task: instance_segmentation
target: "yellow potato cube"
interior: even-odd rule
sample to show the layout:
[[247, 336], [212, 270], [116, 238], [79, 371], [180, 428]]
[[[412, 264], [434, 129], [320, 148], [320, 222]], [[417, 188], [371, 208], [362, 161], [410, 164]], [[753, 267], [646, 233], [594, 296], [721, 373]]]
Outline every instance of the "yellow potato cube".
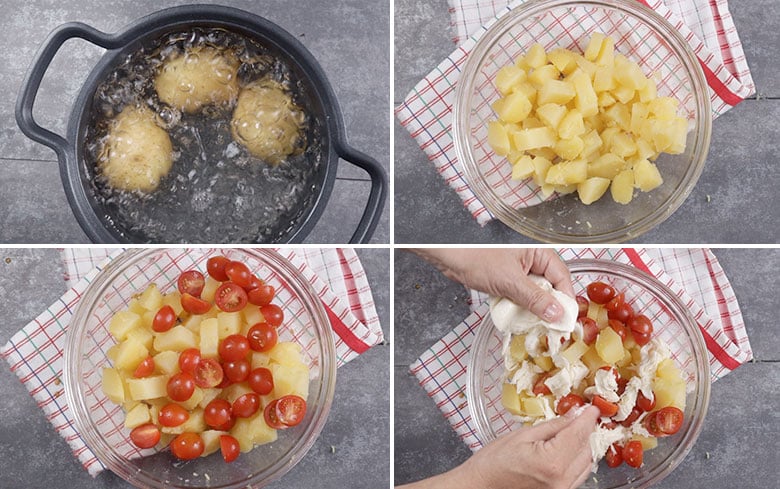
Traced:
[[685, 151], [688, 128], [688, 122], [685, 118], [677, 117], [671, 121], [669, 131], [672, 142], [666, 151], [671, 154], [680, 154]]
[[538, 397], [530, 397], [521, 399], [521, 404], [522, 410], [526, 415], [534, 417], [543, 417], [545, 412], [545, 406], [548, 410], [552, 410], [552, 396], [540, 396]]
[[538, 156], [534, 158], [533, 162], [534, 164], [534, 173], [532, 177], [535, 184], [541, 187], [545, 182], [545, 180], [547, 173], [552, 165], [551, 160], [543, 157]]
[[559, 124], [568, 111], [564, 105], [550, 103], [541, 106], [536, 109], [536, 115], [540, 121], [553, 130], [557, 130]]
[[538, 356], [533, 358], [533, 362], [544, 371], [548, 372], [552, 370], [554, 366], [551, 356]]
[[234, 334], [240, 334], [242, 323], [241, 311], [236, 312], [220, 312], [217, 314], [218, 330], [218, 336], [220, 340]]
[[569, 139], [560, 139], [555, 145], [554, 149], [558, 156], [565, 160], [574, 160], [581, 154], [584, 148], [584, 141], [579, 137], [576, 136]]
[[183, 307], [181, 304], [181, 293], [177, 291], [173, 291], [164, 295], [162, 302], [163, 306], [168, 305], [173, 309], [177, 317], [181, 315], [184, 311]]
[[509, 352], [510, 356], [515, 362], [520, 363], [524, 361], [527, 357], [527, 352], [525, 347], [525, 343], [526, 335], [513, 335], [510, 341]]
[[531, 155], [535, 157], [539, 157], [544, 158], [551, 161], [555, 160], [557, 155], [553, 149], [554, 148], [547, 147], [545, 148], [536, 148], [527, 150], [527, 154]]
[[504, 408], [513, 415], [522, 416], [523, 414], [521, 403], [514, 384], [504, 383], [502, 386], [502, 404]]
[[138, 327], [131, 330], [127, 333], [127, 339], [131, 338], [141, 344], [149, 350], [153, 348], [153, 336], [152, 332], [148, 329], [144, 327]]
[[305, 399], [308, 397], [309, 385], [309, 369], [304, 363], [297, 363], [289, 365], [272, 364], [270, 368], [274, 381], [273, 397], [278, 398], [283, 396], [292, 394], [297, 395]]
[[558, 80], [561, 74], [553, 64], [547, 64], [538, 68], [534, 69], [532, 73], [528, 77], [528, 81], [538, 89], [545, 85], [549, 80]]
[[521, 83], [516, 87], [515, 92], [522, 93], [525, 95], [532, 104], [535, 104], [537, 100], [537, 90], [530, 82], [526, 81]]
[[149, 351], [144, 345], [134, 338], [130, 337], [123, 342], [119, 344], [114, 362], [114, 366], [118, 369], [128, 371], [132, 371], [149, 355]]
[[654, 160], [658, 153], [654, 150], [653, 144], [642, 138], [636, 140], [637, 147], [637, 151], [636, 158], [641, 159]]
[[622, 130], [627, 132], [630, 131], [631, 125], [631, 116], [628, 106], [621, 104], [615, 104], [605, 110], [604, 115], [612, 124], [607, 125], [613, 125], [618, 127]]
[[656, 376], [660, 378], [664, 378], [671, 381], [677, 381], [682, 380], [683, 376], [681, 370], [676, 366], [674, 362], [671, 358], [668, 358], [663, 360], [658, 364], [656, 372]]
[[601, 51], [603, 43], [607, 36], [602, 33], [598, 32], [594, 32], [591, 37], [585, 50], [583, 54], [584, 58], [590, 61], [595, 61]]
[[504, 156], [509, 154], [511, 147], [508, 133], [503, 123], [499, 121], [492, 121], [488, 123], [488, 142], [493, 150], [497, 155]]
[[538, 90], [537, 101], [538, 105], [545, 105], [551, 103], [563, 105], [574, 99], [577, 93], [573, 84], [565, 80], [550, 80]]
[[564, 139], [569, 139], [582, 134], [585, 132], [583, 117], [580, 111], [576, 109], [569, 110], [558, 125], [558, 135]]
[[595, 75], [595, 73], [598, 67], [595, 63], [590, 61], [586, 59], [581, 55], [575, 53], [575, 61], [580, 71], [584, 72], [588, 79], [592, 81]]
[[516, 86], [518, 85], [526, 79], [526, 72], [522, 69], [513, 65], [506, 65], [497, 72], [495, 83], [498, 90], [501, 94], [505, 96], [513, 92]]
[[274, 348], [269, 351], [270, 361], [283, 365], [292, 366], [302, 362], [302, 349], [300, 345], [294, 342], [279, 342]]
[[219, 450], [220, 450], [220, 436], [230, 434], [226, 431], [210, 430], [204, 430], [200, 435], [204, 445], [204, 453], [200, 456], [204, 457], [209, 455]]
[[594, 91], [601, 95], [602, 92], [607, 92], [614, 89], [617, 85], [613, 76], [613, 68], [603, 66], [596, 69], [593, 84]]
[[167, 350], [159, 353], [153, 357], [156, 370], [167, 375], [172, 375], [180, 370], [178, 362], [180, 354], [175, 351]]
[[614, 364], [623, 357], [624, 351], [621, 338], [612, 328], [607, 327], [601, 330], [597, 337], [595, 344], [595, 347], [598, 354], [604, 361], [610, 364]]
[[547, 53], [548, 61], [554, 65], [559, 72], [567, 76], [577, 68], [574, 53], [566, 49], [561, 48], [557, 48]]
[[260, 367], [268, 367], [271, 362], [270, 356], [268, 352], [256, 352], [252, 351], [250, 354], [250, 358], [251, 368], [254, 369]]
[[640, 101], [643, 103], [649, 102], [657, 97], [657, 92], [656, 83], [652, 79], [648, 79], [644, 87], [637, 92], [639, 96]]
[[632, 61], [627, 61], [618, 65], [616, 56], [616, 67], [614, 74], [617, 83], [632, 90], [641, 90], [647, 84], [647, 79], [638, 64]]
[[597, 130], [593, 129], [588, 132], [582, 136], [583, 148], [581, 152], [581, 156], [586, 159], [590, 160], [590, 156], [592, 155], [602, 147], [602, 141]]
[[570, 161], [563, 161], [557, 164], [551, 166], [545, 178], [545, 183], [552, 185], [565, 185], [578, 184], [583, 182], [587, 179], [588, 171], [587, 161], [583, 160], [574, 160]]
[[243, 395], [254, 392], [246, 383], [241, 383], [237, 384], [233, 384], [224, 389], [220, 397], [225, 399], [232, 405], [234, 401]]
[[571, 344], [568, 348], [561, 353], [562, 356], [568, 360], [572, 364], [580, 360], [581, 358], [590, 347], [580, 340], [577, 340]]
[[608, 364], [599, 356], [595, 346], [591, 346], [583, 355], [581, 358], [582, 362], [588, 367], [591, 372], [598, 370], [599, 368]]
[[631, 104], [631, 115], [629, 127], [630, 132], [636, 135], [639, 135], [644, 124], [647, 119], [649, 112], [646, 104], [640, 102]]
[[171, 427], [161, 427], [161, 431], [164, 433], [175, 434], [179, 434], [187, 432], [201, 433], [207, 429], [207, 425], [204, 418], [204, 412], [202, 408], [197, 408], [190, 412], [189, 419], [179, 426]]
[[557, 138], [554, 131], [547, 127], [539, 127], [541, 128], [525, 129], [513, 133], [514, 146], [519, 150], [522, 151], [534, 148], [547, 147], [552, 147], [555, 143]]
[[654, 383], [653, 390], [655, 395], [656, 403], [655, 409], [661, 409], [668, 406], [674, 406], [684, 411], [686, 402], [686, 384], [681, 378], [675, 381], [664, 378], [656, 378]]
[[217, 398], [221, 393], [222, 389], [218, 388], [205, 388], [201, 389], [203, 396], [198, 404], [199, 407], [204, 408], [213, 400]]
[[512, 174], [511, 178], [514, 180], [522, 180], [527, 178], [531, 176], [534, 171], [534, 167], [532, 157], [528, 155], [523, 155], [518, 161], [513, 164], [512, 169]]
[[527, 96], [521, 92], [515, 92], [494, 102], [492, 107], [501, 121], [509, 123], [518, 123], [525, 119], [530, 113], [532, 109], [532, 105]]
[[617, 102], [617, 101], [614, 97], [610, 92], [602, 92], [598, 94], [597, 104], [601, 108], [609, 107]]
[[641, 160], [637, 162], [633, 166], [635, 186], [644, 192], [647, 192], [656, 188], [662, 184], [663, 180], [655, 164], [652, 163], [646, 160]]
[[523, 63], [530, 68], [539, 68], [547, 63], [547, 55], [543, 46], [538, 43], [534, 43], [531, 47], [523, 59]]
[[610, 180], [605, 178], [597, 177], [591, 177], [578, 185], [578, 195], [583, 204], [588, 205], [594, 202], [603, 196], [609, 186]]
[[152, 311], [156, 313], [161, 307], [163, 302], [163, 297], [156, 285], [157, 284], [151, 284], [138, 298], [139, 304], [148, 311]]
[[621, 204], [629, 204], [633, 197], [634, 181], [634, 172], [630, 169], [622, 171], [615, 176], [610, 187], [611, 195], [614, 201]]
[[583, 117], [589, 117], [598, 113], [597, 97], [592, 85], [590, 77], [584, 71], [576, 71], [570, 75], [570, 80], [574, 87], [576, 92], [575, 101], [575, 105]]
[[670, 97], [659, 97], [648, 102], [648, 108], [649, 112], [655, 115], [659, 119], [669, 120], [674, 119], [677, 115], [678, 102], [677, 99]]
[[626, 158], [636, 153], [637, 149], [636, 143], [635, 143], [633, 138], [628, 134], [624, 132], [617, 132], [610, 142], [610, 152], [622, 158]]
[[620, 85], [614, 89], [610, 92], [614, 98], [621, 103], [628, 104], [634, 97], [635, 91], [629, 87]]
[[195, 408], [199, 406], [202, 401], [204, 397], [204, 393], [202, 388], [196, 386], [191, 397], [185, 401], [179, 402], [177, 403], [181, 406], [186, 410], [191, 411]]
[[577, 184], [573, 184], [569, 185], [557, 185], [553, 187], [555, 192], [561, 195], [562, 195], [570, 194], [576, 192], [577, 188]]
[[642, 444], [643, 450], [651, 450], [657, 447], [658, 442], [656, 437], [647, 437], [640, 435], [633, 435], [632, 440], [638, 441]]
[[143, 315], [146, 311], [139, 301], [137, 297], [133, 297], [129, 302], [126, 311], [130, 312], [139, 316]]
[[598, 55], [595, 60], [595, 63], [599, 66], [603, 66], [612, 67], [614, 64], [614, 40], [610, 37], [606, 36], [604, 39]]
[[219, 334], [219, 320], [216, 318], [210, 318], [201, 322], [199, 339], [200, 341], [199, 347], [202, 357], [207, 358], [215, 358], [218, 356]]
[[197, 336], [193, 332], [181, 325], [177, 325], [166, 332], [156, 334], [154, 341], [154, 349], [158, 351], [171, 350], [180, 352], [188, 348], [194, 348], [198, 346]]
[[545, 125], [542, 121], [535, 117], [528, 117], [522, 121], [521, 125], [521, 129], [531, 129], [545, 127]]
[[621, 171], [625, 169], [626, 163], [624, 159], [612, 153], [605, 153], [588, 164], [588, 177], [598, 177], [612, 179], [616, 177]]
[[126, 380], [126, 382], [131, 399], [138, 401], [150, 399], [155, 399], [167, 396], [167, 382], [170, 376], [164, 375], [159, 375], [136, 379], [132, 378]]
[[129, 311], [118, 311], [111, 319], [109, 325], [109, 333], [118, 341], [122, 341], [126, 339], [128, 332], [141, 326], [141, 318], [139, 315]]
[[201, 293], [201, 299], [213, 303], [215, 297], [216, 291], [222, 283], [207, 275], [203, 290]]
[[147, 423], [151, 421], [149, 407], [143, 403], [138, 403], [126, 413], [124, 425], [126, 429], [132, 429], [145, 423]]
[[110, 368], [103, 368], [102, 377], [102, 389], [104, 394], [113, 402], [117, 404], [121, 404], [125, 402], [125, 389], [123, 381], [117, 370]]

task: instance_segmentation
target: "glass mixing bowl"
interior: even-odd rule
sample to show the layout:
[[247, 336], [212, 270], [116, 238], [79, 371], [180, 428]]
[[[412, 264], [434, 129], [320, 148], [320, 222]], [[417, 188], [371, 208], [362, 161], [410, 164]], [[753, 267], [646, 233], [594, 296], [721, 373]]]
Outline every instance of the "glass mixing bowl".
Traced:
[[[127, 481], [139, 487], [162, 488], [227, 488], [261, 487], [280, 477], [300, 461], [319, 435], [326, 421], [334, 393], [336, 374], [335, 344], [325, 310], [316, 292], [291, 263], [274, 251], [265, 249], [190, 249], [135, 249], [124, 253], [105, 267], [90, 285], [76, 307], [67, 335], [64, 357], [65, 363], [64, 379], [67, 402], [75, 420], [75, 427], [89, 447], [106, 467]], [[154, 282], [163, 293], [174, 289], [180, 272], [195, 268], [205, 273], [207, 258], [219, 254], [243, 262], [262, 279], [276, 288], [274, 303], [283, 308], [285, 320], [278, 330], [279, 341], [294, 341], [302, 346], [304, 360], [310, 368], [309, 395], [305, 419], [300, 425], [279, 432], [278, 440], [241, 454], [232, 464], [225, 463], [219, 453], [187, 462], [178, 461], [167, 451], [139, 450], [129, 441], [129, 431], [123, 427], [124, 415], [123, 409], [108, 400], [101, 389], [102, 368], [111, 365], [105, 353], [115, 342], [108, 332], [108, 325], [113, 314], [125, 308], [132, 297]]]
[[[469, 55], [457, 83], [452, 121], [455, 151], [468, 183], [484, 206], [498, 219], [516, 231], [540, 241], [590, 243], [623, 241], [637, 237], [667, 219], [684, 201], [695, 185], [703, 169], [711, 138], [711, 111], [708, 86], [698, 60], [683, 37], [665, 18], [636, 0], [594, 0], [590, 1], [543, 0], [524, 3], [503, 16], [484, 32]], [[680, 101], [680, 112], [688, 118], [689, 128], [685, 152], [677, 155], [662, 154], [656, 162], [664, 181], [661, 186], [648, 193], [638, 192], [628, 205], [616, 204], [608, 195], [590, 205], [583, 205], [574, 193], [540, 203], [545, 200], [532, 182], [511, 180], [511, 166], [504, 157], [494, 154], [487, 140], [487, 122], [497, 119], [490, 105], [500, 97], [493, 81], [499, 69], [512, 63], [538, 41], [548, 50], [557, 47], [583, 52], [594, 30], [614, 38], [616, 51], [639, 63], [645, 74], [659, 74], [658, 96], [673, 96]]]
[[[595, 478], [589, 477], [582, 487], [589, 489], [645, 488], [663, 479], [683, 460], [694, 444], [702, 428], [710, 397], [710, 372], [707, 351], [697, 323], [681, 300], [670, 289], [653, 277], [633, 267], [607, 260], [575, 260], [567, 263], [571, 272], [575, 293], [584, 295], [586, 286], [593, 281], [602, 281], [610, 284], [625, 295], [626, 300], [640, 313], [647, 315], [653, 321], [654, 329], [653, 338], [660, 338], [668, 345], [675, 363], [682, 371], [688, 387], [682, 427], [675, 435], [659, 438], [657, 448], [644, 452], [644, 464], [637, 470], [624, 464], [617, 468], [609, 468], [602, 460]], [[476, 434], [483, 445], [506, 433], [524, 427], [502, 408], [501, 400], [504, 366], [502, 355], [502, 335], [494, 326], [488, 313], [477, 331], [469, 359], [467, 392], [471, 417], [476, 428]]]

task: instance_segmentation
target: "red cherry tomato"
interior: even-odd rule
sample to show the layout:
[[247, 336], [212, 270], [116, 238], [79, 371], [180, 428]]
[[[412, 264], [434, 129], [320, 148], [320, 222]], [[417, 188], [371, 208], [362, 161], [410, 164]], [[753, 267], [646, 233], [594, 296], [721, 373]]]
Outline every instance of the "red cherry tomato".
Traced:
[[278, 430], [288, 428], [284, 424], [280, 422], [277, 412], [276, 407], [279, 401], [275, 400], [266, 405], [264, 412], [264, 419], [266, 423], [270, 428]]
[[214, 399], [208, 403], [204, 409], [204, 422], [210, 427], [221, 430], [226, 430], [224, 427], [231, 422], [232, 416], [230, 403], [226, 400], [222, 399]]
[[261, 286], [248, 290], [248, 299], [249, 303], [260, 306], [269, 305], [273, 299], [275, 294], [275, 290], [273, 286], [269, 285], [261, 285]]
[[579, 295], [575, 298], [578, 305], [578, 319], [586, 316], [589, 308], [589, 303], [588, 299], [583, 296]]
[[216, 290], [215, 299], [215, 303], [220, 310], [227, 312], [234, 312], [239, 311], [246, 306], [248, 299], [247, 295], [243, 288], [232, 282], [225, 282]]
[[155, 364], [154, 360], [152, 356], [149, 356], [141, 362], [136, 368], [133, 373], [133, 378], [141, 378], [146, 377], [153, 373], [155, 368]]
[[158, 420], [161, 425], [167, 427], [176, 427], [186, 422], [189, 418], [189, 412], [181, 406], [174, 403], [170, 403], [161, 408], [158, 415]]
[[194, 375], [197, 368], [201, 361], [200, 351], [196, 348], [190, 348], [182, 351], [179, 356], [178, 363], [180, 371]]
[[582, 406], [585, 404], [584, 399], [580, 396], [576, 394], [571, 393], [561, 398], [558, 403], [556, 410], [557, 414], [563, 415], [567, 412], [572, 408]]
[[587, 317], [583, 317], [579, 319], [583, 329], [583, 342], [588, 345], [592, 345], [596, 340], [600, 331], [597, 324], [593, 319]]
[[254, 391], [260, 395], [267, 395], [273, 390], [274, 385], [272, 372], [268, 369], [263, 367], [259, 367], [254, 369], [250, 372], [247, 380], [249, 385]]
[[221, 383], [223, 379], [224, 373], [220, 364], [215, 359], [204, 359], [202, 358], [197, 367], [193, 375], [195, 384], [199, 387], [204, 388], [211, 388], [215, 387]]
[[233, 416], [240, 418], [248, 418], [255, 414], [260, 409], [260, 398], [258, 394], [252, 392], [243, 395], [239, 397], [233, 402], [232, 411]]
[[281, 308], [277, 305], [273, 304], [268, 305], [262, 306], [261, 305], [260, 310], [266, 322], [274, 327], [280, 326], [284, 318], [284, 314]]
[[165, 305], [156, 313], [153, 319], [152, 328], [155, 332], [164, 332], [170, 330], [174, 325], [177, 319], [174, 309], [169, 305]]
[[244, 263], [237, 261], [232, 261], [225, 266], [225, 272], [229, 280], [243, 288], [248, 287], [252, 284], [253, 275], [249, 269]]
[[609, 327], [613, 329], [620, 337], [623, 342], [626, 339], [628, 332], [625, 326], [621, 321], [610, 319], [608, 322]]
[[600, 426], [601, 426], [606, 429], [615, 429], [618, 425], [618, 423], [610, 419], [608, 422], [600, 422]]
[[635, 440], [630, 441], [624, 446], [622, 455], [624, 460], [626, 464], [632, 467], [638, 468], [642, 465], [643, 459], [643, 450], [641, 442]]
[[656, 416], [658, 412], [656, 411], [648, 414], [644, 419], [642, 423], [649, 434], [655, 437], [661, 437], [667, 435], [662, 431], [661, 431], [658, 425]]
[[207, 271], [210, 276], [214, 279], [220, 282], [228, 281], [228, 277], [225, 272], [225, 268], [230, 261], [229, 259], [223, 256], [216, 256], [208, 259], [207, 264]]
[[205, 279], [202, 273], [196, 270], [190, 270], [182, 273], [177, 280], [177, 287], [180, 293], [186, 293], [199, 298], [205, 285]]
[[620, 466], [623, 462], [622, 449], [616, 444], [614, 444], [609, 447], [605, 456], [606, 462], [610, 468], [614, 468]]
[[175, 374], [168, 380], [167, 387], [167, 393], [171, 400], [179, 402], [187, 401], [193, 394], [195, 387], [195, 382], [192, 375], [185, 372], [180, 372]]
[[194, 459], [202, 455], [205, 449], [204, 442], [199, 434], [190, 432], [186, 432], [179, 435], [171, 442], [170, 447], [173, 454], [175, 456], [181, 460], [189, 460]]
[[608, 303], [615, 295], [616, 293], [615, 289], [611, 286], [603, 282], [593, 282], [586, 287], [587, 294], [591, 301], [601, 305]]
[[222, 365], [225, 376], [233, 383], [237, 383], [245, 381], [249, 375], [250, 371], [250, 365], [248, 361], [243, 359], [241, 360], [225, 362]]
[[264, 285], [264, 282], [256, 276], [255, 275], [251, 275], [249, 285], [244, 289], [248, 292], [247, 293], [252, 290], [256, 289]]
[[618, 381], [618, 387], [617, 391], [618, 395], [623, 395], [624, 392], [629, 381], [629, 379], [623, 378], [619, 378]]
[[190, 294], [184, 293], [181, 297], [181, 304], [184, 310], [191, 314], [204, 314], [211, 309], [211, 304], [208, 302], [200, 299]]
[[608, 401], [602, 397], [598, 395], [594, 395], [592, 400], [592, 404], [597, 407], [600, 411], [602, 416], [610, 417], [616, 414], [618, 410], [618, 406], [616, 403]]
[[303, 421], [306, 411], [306, 401], [302, 398], [296, 395], [287, 395], [278, 399], [275, 410], [278, 418], [281, 423], [289, 427], [298, 425]]
[[643, 411], [639, 407], [635, 406], [632, 410], [628, 417], [620, 423], [625, 427], [629, 427], [642, 415]]
[[654, 396], [650, 399], [646, 398], [640, 390], [637, 396], [636, 406], [646, 412], [650, 411], [655, 407], [656, 401]]
[[684, 415], [682, 411], [676, 407], [672, 406], [668, 406], [661, 409], [655, 413], [655, 418], [658, 429], [666, 435], [672, 435], [678, 432], [682, 425]]
[[544, 383], [550, 375], [548, 372], [544, 374], [540, 375], [536, 381], [533, 386], [532, 391], [534, 395], [547, 395], [551, 394], [549, 387]]
[[220, 357], [225, 361], [237, 361], [243, 359], [249, 351], [249, 342], [245, 336], [237, 334], [226, 336], [220, 344], [218, 350]]
[[257, 323], [248, 331], [247, 336], [250, 348], [254, 351], [263, 352], [268, 351], [276, 345], [278, 341], [278, 335], [275, 328], [266, 322], [262, 323]]
[[653, 331], [653, 327], [651, 321], [647, 316], [643, 315], [636, 315], [629, 319], [626, 325], [632, 332], [636, 334], [651, 335]]
[[158, 427], [151, 423], [145, 423], [133, 429], [130, 434], [130, 438], [134, 445], [142, 449], [154, 447], [161, 439], [161, 433]]
[[230, 435], [220, 435], [220, 447], [222, 456], [225, 462], [229, 463], [237, 459], [240, 453], [240, 447], [239, 443], [236, 438]]
[[608, 310], [608, 319], [612, 319], [620, 321], [624, 323], [628, 321], [633, 317], [634, 313], [633, 308], [627, 303], [623, 302], [618, 305], [612, 310]]
[[642, 346], [643, 346], [650, 342], [651, 336], [650, 334], [646, 334], [632, 333], [632, 335], [637, 345]]
[[607, 311], [612, 311], [617, 308], [618, 305], [625, 302], [625, 294], [621, 292], [621, 293], [617, 294], [608, 302], [604, 306]]

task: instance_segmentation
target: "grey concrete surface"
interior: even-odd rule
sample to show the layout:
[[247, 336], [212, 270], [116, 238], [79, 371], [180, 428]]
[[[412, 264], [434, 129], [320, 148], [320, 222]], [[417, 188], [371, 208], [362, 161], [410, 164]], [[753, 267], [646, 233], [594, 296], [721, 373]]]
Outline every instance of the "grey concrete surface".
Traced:
[[[740, 367], [712, 385], [711, 399], [703, 430], [692, 450], [679, 466], [663, 481], [652, 487], [663, 488], [756, 488], [775, 487], [777, 478], [777, 440], [780, 433], [780, 343], [776, 327], [777, 291], [780, 285], [775, 271], [780, 267], [780, 249], [716, 249], [714, 252], [730, 280], [739, 302], [756, 360]], [[435, 269], [412, 254], [396, 249], [394, 263], [395, 344], [394, 375], [395, 462], [394, 483], [398, 485], [432, 476], [458, 466], [471, 454], [408, 370], [409, 365], [425, 350], [469, 314], [468, 297], [463, 287], [442, 277]]]
[[[14, 108], [21, 81], [41, 43], [51, 30], [67, 21], [81, 21], [107, 32], [115, 32], [136, 19], [162, 8], [189, 3], [185, 0], [142, 1], [134, 2], [87, 0], [17, 2], [1, 0], [0, 7], [4, 13], [0, 22], [0, 88], [4, 96], [0, 98], [0, 165], [4, 176], [0, 178], [0, 207], [11, 210], [0, 218], [0, 243], [87, 243], [88, 239], [79, 228], [65, 199], [53, 151], [28, 139], [16, 126]], [[390, 168], [389, 79], [390, 36], [389, 1], [338, 0], [327, 4], [306, 0], [254, 2], [250, 0], [223, 0], [220, 4], [241, 8], [267, 18], [292, 33], [309, 49], [323, 68], [335, 92], [345, 120], [348, 141], [356, 148], [376, 158], [388, 173]], [[43, 81], [34, 110], [35, 117], [42, 126], [61, 134], [65, 131], [73, 103], [84, 81], [104, 51], [83, 40], [68, 40], [56, 55]], [[341, 160], [333, 194], [327, 212], [307, 239], [307, 243], [346, 243], [358, 222], [368, 191], [368, 177], [361, 169]], [[389, 199], [371, 243], [389, 243]], [[28, 222], [40, 215], [47, 216], [47, 221]], [[50, 241], [49, 235], [61, 237]]]
[[[390, 343], [386, 341], [339, 369], [333, 405], [324, 430], [309, 452], [295, 468], [281, 479], [268, 487], [278, 489], [294, 487], [319, 487], [327, 489], [361, 489], [365, 487], [385, 488], [390, 485], [389, 421], [390, 363]], [[0, 454], [0, 487], [7, 489], [84, 488], [127, 488], [132, 487], [108, 470], [94, 479], [84, 470], [64, 441], [54, 430], [25, 388], [5, 362], [0, 362]], [[0, 254], [0, 318], [0, 344], [5, 344], [10, 337], [57, 299], [65, 290], [60, 254], [56, 249], [1, 249]], [[390, 320], [389, 297], [389, 274], [390, 258], [388, 249], [359, 249], [358, 254], [366, 271], [384, 332], [388, 335]]]
[[[780, 208], [774, 204], [780, 171], [776, 162], [780, 156], [777, 142], [780, 138], [780, 60], [776, 47], [780, 41], [780, 16], [774, 14], [776, 7], [774, 0], [731, 0], [729, 4], [757, 88], [758, 98], [747, 100], [714, 121], [711, 147], [702, 176], [684, 204], [666, 221], [632, 242], [644, 243], [777, 243], [780, 238]], [[425, 155], [408, 133], [396, 120], [394, 124], [395, 243], [533, 243], [531, 239], [515, 232], [497, 220], [480, 227], [465, 208], [456, 193], [447, 187]], [[447, 0], [396, 0], [395, 5], [395, 69], [394, 100], [396, 107], [414, 86], [421, 79], [454, 49]]]

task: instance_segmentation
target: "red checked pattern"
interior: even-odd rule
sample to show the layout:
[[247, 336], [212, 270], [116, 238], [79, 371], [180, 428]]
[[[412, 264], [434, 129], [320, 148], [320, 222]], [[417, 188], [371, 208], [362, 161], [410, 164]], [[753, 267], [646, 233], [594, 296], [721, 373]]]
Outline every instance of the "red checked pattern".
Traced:
[[[707, 249], [628, 249], [561, 249], [557, 251], [564, 260], [587, 258], [613, 260], [634, 266], [648, 272], [670, 288], [687, 306], [698, 323], [708, 350], [713, 382], [752, 358], [752, 351], [737, 300], [728, 280], [714, 255]], [[468, 354], [474, 339], [475, 332], [489, 312], [485, 294], [472, 292], [473, 313], [424, 353], [410, 366], [410, 370], [469, 448], [476, 450], [481, 447], [471, 418], [466, 395]], [[648, 315], [684, 371], [690, 367], [690, 358], [672, 332], [671, 322], [662, 307], [637, 297], [631, 306]], [[509, 430], [514, 422], [500, 405], [500, 390], [503, 362], [496, 360], [496, 370], [487, 374], [494, 378], [496, 388], [487, 392], [487, 412], [497, 434]], [[491, 340], [489, 352], [497, 358], [501, 355], [501, 338], [495, 333]], [[574, 283], [575, 290], [583, 289], [587, 284]]]
[[[505, 203], [515, 208], [532, 206], [545, 201], [539, 189], [528, 180], [520, 182], [511, 180], [511, 168], [503, 158], [495, 156], [486, 143], [486, 122], [494, 117], [489, 104], [498, 97], [491, 81], [498, 69], [524, 53], [528, 38], [538, 39], [546, 48], [561, 47], [583, 49], [583, 43], [596, 28], [616, 38], [616, 49], [639, 62], [645, 72], [661, 74], [658, 81], [660, 95], [677, 97], [690, 115], [693, 101], [686, 83], [678, 76], [679, 70], [670, 64], [671, 55], [665, 44], [653, 36], [647, 28], [611, 15], [598, 17], [586, 8], [571, 10], [562, 15], [548, 14], [526, 32], [515, 32], [512, 39], [503, 39], [500, 44], [501, 51], [478, 77], [475, 90], [482, 99], [475, 101], [472, 118], [476, 121], [472, 126], [476, 160], [492, 191]], [[491, 0], [450, 0], [452, 25], [457, 34], [455, 40], [462, 44], [409, 93], [403, 103], [396, 108], [396, 115], [431, 160], [447, 184], [455, 190], [474, 217], [483, 225], [493, 218], [468, 186], [454, 152], [451, 130], [451, 113], [455, 87], [468, 54], [489, 25], [523, 1]], [[685, 38], [699, 59], [710, 87], [713, 116], [718, 116], [743, 99], [753, 94], [755, 89], [739, 38], [725, 0], [711, 0], [706, 4], [689, 0], [638, 0], [669, 20]]]
[[[67, 273], [65, 277], [71, 287], [60, 299], [14, 336], [0, 351], [12, 369], [29, 390], [54, 427], [66, 441], [87, 470], [94, 476], [104, 468], [76, 432], [63, 395], [62, 374], [62, 359], [66, 328], [78, 301], [89, 284], [110, 260], [121, 254], [122, 250], [93, 249], [63, 250], [63, 259]], [[305, 250], [283, 249], [278, 251], [298, 269], [322, 299], [336, 336], [337, 364], [342, 365], [384, 339], [365, 273], [355, 252], [350, 249]], [[173, 286], [180, 272], [195, 267], [205, 270], [205, 260], [211, 255], [222, 251], [198, 250], [168, 250], [165, 256], [147, 268], [130, 274], [114, 287], [113, 293], [106, 298], [107, 307], [98, 310], [99, 322], [95, 329], [105, 329], [116, 306], [121, 306], [138, 290], [155, 281], [164, 291]], [[106, 351], [112, 344], [106, 333], [90, 335], [103, 340], [94, 344], [87, 357], [97, 359], [84, 375], [90, 409], [103, 414], [97, 421], [111, 444], [126, 451], [125, 456], [132, 457], [142, 454], [127, 441], [127, 430], [122, 429], [123, 417], [121, 409], [106, 400], [100, 389], [100, 371]], [[285, 312], [285, 316], [299, 323], [279, 333], [284, 341], [296, 340], [303, 347], [305, 359], [310, 359], [306, 354], [314, 343], [307, 320], [301, 318], [302, 303], [275, 277], [271, 277], [269, 283], [277, 288], [277, 300]]]

